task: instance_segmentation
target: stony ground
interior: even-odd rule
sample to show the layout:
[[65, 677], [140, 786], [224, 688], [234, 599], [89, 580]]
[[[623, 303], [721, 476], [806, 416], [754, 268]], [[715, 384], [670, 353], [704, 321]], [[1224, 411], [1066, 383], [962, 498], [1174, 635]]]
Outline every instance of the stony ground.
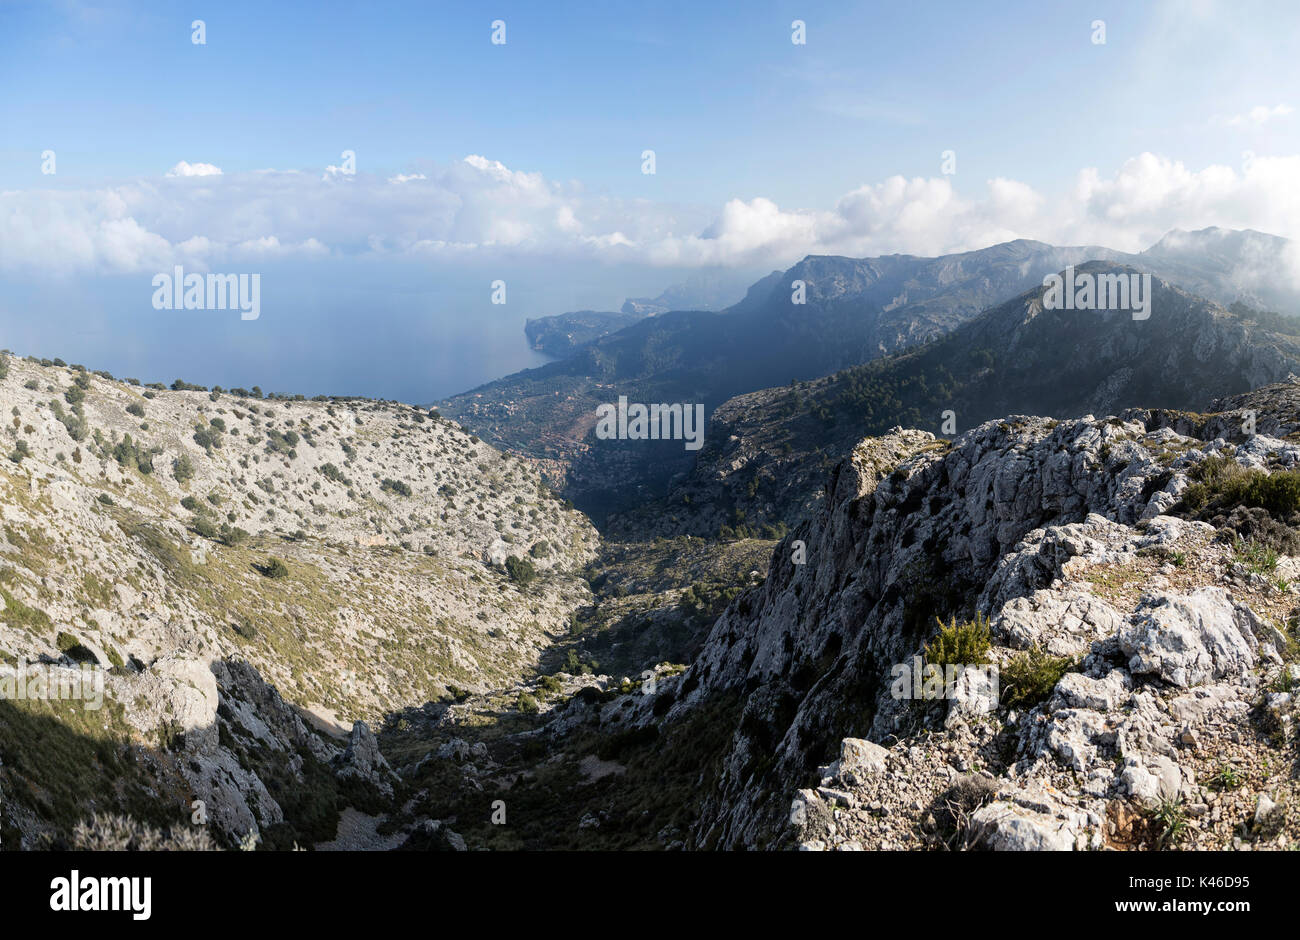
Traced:
[[[1004, 418], [947, 441], [913, 430], [865, 440], [831, 471], [815, 513], [780, 540], [672, 538], [602, 543], [588, 522], [545, 489], [533, 467], [498, 452], [430, 411], [380, 401], [272, 399], [222, 390], [149, 387], [72, 367], [8, 356], [0, 370], [0, 400], [10, 416], [0, 448], [0, 688], [27, 662], [80, 688], [103, 682], [104, 706], [5, 694], [0, 702], [0, 841], [25, 847], [144, 844], [341, 848], [1255, 849], [1293, 849], [1300, 843], [1300, 760], [1295, 731], [1300, 673], [1300, 410], [1290, 385], [1224, 404], [1220, 414], [1137, 411], [1103, 419]], [[996, 694], [973, 672], [932, 700], [898, 695], [891, 669], [928, 660], [999, 668]]]
[[[109, 705], [74, 715], [67, 703], [5, 702], [10, 724], [29, 722], [43, 709], [71, 721], [83, 739], [143, 743], [185, 741], [202, 756], [203, 770], [186, 777], [186, 761], [158, 772], [176, 780], [175, 805], [201, 792], [224, 804], [240, 828], [279, 817], [251, 765], [242, 768], [226, 740], [245, 731], [258, 747], [285, 748], [287, 736], [325, 761], [342, 756], [338, 745], [312, 730], [326, 714], [346, 734], [356, 720], [377, 721], [392, 710], [506, 685], [528, 675], [591, 594], [579, 573], [594, 556], [600, 540], [586, 519], [549, 492], [530, 466], [500, 453], [433, 413], [394, 403], [353, 400], [271, 400], [219, 391], [152, 388], [63, 365], [7, 356], [0, 396], [7, 422], [0, 436], [0, 653], [10, 676], [18, 663], [41, 662], [70, 674], [81, 663], [103, 674]], [[18, 768], [40, 762], [10, 743], [2, 761], [13, 784], [7, 823], [30, 836], [83, 809], [75, 785], [51, 789]], [[263, 712], [288, 705], [280, 728]]]

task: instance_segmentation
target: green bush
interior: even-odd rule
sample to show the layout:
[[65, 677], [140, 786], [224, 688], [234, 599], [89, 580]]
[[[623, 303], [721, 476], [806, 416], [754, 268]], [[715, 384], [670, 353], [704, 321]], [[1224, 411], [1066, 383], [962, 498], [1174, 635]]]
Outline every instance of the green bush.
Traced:
[[541, 677], [538, 681], [538, 688], [542, 691], [551, 694], [558, 693], [562, 688], [562, 682], [554, 674]]
[[329, 481], [343, 485], [350, 485], [350, 482], [333, 463], [325, 463], [318, 467], [318, 471]]
[[204, 538], [211, 540], [217, 540], [220, 534], [216, 525], [210, 520], [205, 517], [199, 516], [195, 516], [191, 522], [191, 528], [199, 535]]
[[121, 467], [132, 469], [136, 469], [143, 474], [150, 474], [153, 469], [152, 458], [160, 450], [145, 450], [133, 441], [130, 435], [126, 434], [121, 442], [115, 445], [111, 454]]
[[143, 405], [137, 402], [132, 402], [126, 406], [126, 412], [137, 417], [144, 417], [145, 411]]
[[411, 487], [403, 481], [386, 478], [381, 482], [381, 489], [385, 491], [394, 493], [401, 496], [408, 497], [412, 495]]
[[1015, 655], [1000, 672], [1001, 704], [1009, 708], [1029, 708], [1048, 697], [1064, 674], [1078, 667], [1078, 661], [1075, 657], [1050, 655], [1036, 645], [1028, 651]]
[[98, 659], [94, 653], [80, 642], [76, 637], [69, 633], [61, 631], [57, 635], [56, 644], [61, 653], [77, 662], [84, 663], [97, 663]]
[[192, 439], [210, 455], [214, 449], [220, 448], [221, 444], [220, 434], [204, 427], [197, 426]]
[[289, 576], [289, 570], [286, 564], [281, 560], [277, 558], [268, 558], [264, 564], [258, 567], [258, 571], [264, 576], [269, 578], [278, 579]]
[[522, 714], [537, 714], [540, 710], [537, 701], [533, 696], [526, 692], [520, 692], [517, 697], [516, 702], [516, 709]]
[[1234, 560], [1242, 564], [1252, 573], [1263, 575], [1271, 575], [1276, 569], [1280, 558], [1276, 550], [1255, 540], [1244, 541], [1239, 536], [1233, 543]]
[[194, 477], [195, 471], [193, 464], [188, 455], [183, 454], [173, 461], [173, 475], [177, 482], [183, 483], [188, 481]]
[[989, 623], [986, 617], [977, 613], [975, 620], [958, 624], [954, 616], [947, 627], [936, 617], [940, 631], [925, 648], [924, 656], [927, 663], [938, 666], [957, 665], [974, 665], [987, 663], [991, 640]]
[[1190, 471], [1189, 475], [1195, 481], [1184, 490], [1180, 505], [1188, 513], [1199, 516], [1206, 516], [1238, 506], [1263, 508], [1273, 516], [1284, 517], [1300, 510], [1300, 472], [1279, 470], [1272, 473], [1242, 467], [1230, 458], [1212, 455]]
[[531, 583], [537, 576], [536, 570], [531, 561], [511, 555], [506, 558], [505, 567], [510, 579], [521, 586]]
[[242, 528], [233, 526], [227, 523], [223, 523], [220, 528], [219, 532], [221, 540], [224, 544], [233, 547], [240, 545], [249, 538], [249, 533]]

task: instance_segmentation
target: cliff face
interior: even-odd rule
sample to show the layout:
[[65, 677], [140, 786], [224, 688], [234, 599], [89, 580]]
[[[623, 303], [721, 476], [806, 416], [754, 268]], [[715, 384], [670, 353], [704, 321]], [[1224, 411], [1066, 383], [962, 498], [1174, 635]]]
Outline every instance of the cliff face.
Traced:
[[[1137, 411], [1115, 418], [1066, 421], [1013, 417], [979, 426], [950, 444], [918, 431], [899, 431], [860, 443], [832, 474], [820, 509], [776, 547], [766, 584], [735, 601], [716, 623], [700, 655], [681, 681], [669, 724], [725, 694], [741, 694], [744, 709], [692, 835], [697, 845], [717, 847], [909, 847], [941, 843], [1014, 848], [1090, 848], [1172, 838], [1151, 820], [1154, 811], [1178, 816], [1177, 838], [1229, 845], [1240, 822], [1267, 846], [1279, 831], [1297, 832], [1295, 810], [1269, 809], [1295, 794], [1295, 783], [1272, 768], [1288, 765], [1295, 655], [1293, 582], [1300, 565], [1259, 541], [1234, 543], [1188, 513], [1178, 499], [1211, 458], [1280, 475], [1300, 462], [1300, 447], [1268, 436], [1205, 441], [1172, 431], [1168, 415]], [[1001, 696], [982, 694], [975, 673], [938, 701], [898, 697], [895, 666], [914, 663], [944, 623], [971, 621], [978, 615], [989, 618], [989, 661], [1000, 668]], [[1214, 789], [1226, 766], [1239, 785]], [[1202, 431], [1212, 423], [1198, 415], [1185, 420]], [[1284, 401], [1285, 388], [1256, 402]]]

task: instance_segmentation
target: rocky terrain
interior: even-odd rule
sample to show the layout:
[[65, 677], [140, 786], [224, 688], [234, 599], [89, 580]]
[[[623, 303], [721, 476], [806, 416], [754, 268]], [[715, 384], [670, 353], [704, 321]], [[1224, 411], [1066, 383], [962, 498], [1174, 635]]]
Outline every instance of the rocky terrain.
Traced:
[[[90, 710], [79, 700], [0, 701], [0, 799], [5, 844], [31, 846], [66, 837], [73, 823], [99, 809], [133, 810], [146, 819], [167, 821], [202, 800], [221, 842], [282, 826], [290, 839], [315, 837], [340, 794], [358, 780], [390, 787], [375, 770], [383, 765], [368, 727], [393, 710], [508, 684], [529, 673], [591, 594], [578, 572], [595, 557], [599, 539], [585, 519], [548, 491], [533, 470], [429, 412], [382, 401], [272, 400], [216, 390], [173, 390], [116, 380], [77, 368], [7, 356], [0, 391], [8, 422], [0, 467], [4, 539], [0, 543], [0, 648], [9, 677], [24, 663], [104, 683], [104, 707]], [[97, 764], [118, 789], [107, 797], [81, 761]], [[329, 801], [329, 812], [299, 803]], [[64, 747], [48, 747], [53, 728]]]
[[[1114, 418], [1067, 421], [1013, 417], [972, 430], [948, 445], [911, 431], [863, 442], [837, 470], [823, 508], [776, 549], [765, 587], [719, 619], [665, 719], [672, 722], [722, 695], [742, 690], [743, 714], [693, 831], [698, 844], [722, 847], [917, 848], [1293, 847], [1300, 836], [1294, 695], [1300, 671], [1295, 578], [1300, 565], [1259, 520], [1294, 517], [1295, 501], [1260, 497], [1262, 491], [1295, 492], [1300, 447], [1292, 440], [1242, 434], [1240, 413], [1219, 418], [1236, 432], [1206, 439], [1173, 432], [1167, 415], [1135, 410]], [[962, 685], [938, 702], [895, 697], [889, 668], [925, 651], [943, 623], [977, 624], [988, 618], [987, 660], [1001, 666], [1001, 703]], [[1270, 420], [1294, 424], [1293, 385], [1257, 392], [1252, 403], [1274, 407]], [[790, 564], [793, 541], [807, 544], [807, 564]], [[896, 463], [900, 447], [915, 455]]]
[[[1295, 696], [1300, 684], [1300, 560], [1293, 527], [1300, 519], [1299, 385], [1289, 383], [1256, 391], [1218, 414], [1147, 410], [1067, 421], [1011, 415], [946, 441], [913, 429], [864, 440], [834, 469], [818, 511], [774, 547], [764, 578], [740, 584], [686, 669], [666, 663], [625, 677], [558, 675], [515, 690], [410, 713], [382, 736], [386, 753], [416, 792], [409, 807], [454, 829], [467, 846], [545, 848], [1042, 850], [1288, 849], [1300, 844]], [[973, 672], [933, 698], [898, 696], [894, 666], [942, 659], [941, 626], [964, 639], [962, 664], [998, 666], [996, 693]], [[509, 810], [507, 824], [490, 821], [497, 800]], [[1251, 419], [1281, 435], [1247, 433]]]
[[[1227, 308], [1158, 279], [1151, 317], [1046, 310], [1038, 288], [987, 309], [943, 337], [825, 378], [751, 394], [724, 407], [695, 471], [664, 496], [630, 470], [623, 480], [635, 509], [607, 520], [604, 534], [541, 479], [558, 464], [503, 453], [431, 408], [357, 399], [295, 397], [123, 379], [62, 362], [0, 354], [0, 532], [0, 844], [7, 848], [482, 849], [1292, 849], [1300, 845], [1300, 749], [1295, 732], [1300, 666], [1300, 332], [1284, 317], [1236, 303]], [[605, 469], [658, 459], [648, 448], [628, 448]], [[665, 312], [650, 319], [700, 328], [699, 316]], [[582, 346], [567, 363], [609, 352], [599, 339]], [[539, 401], [564, 411], [562, 398], [539, 388]], [[957, 427], [934, 427], [950, 403]], [[1102, 261], [1084, 271], [1124, 271]]]

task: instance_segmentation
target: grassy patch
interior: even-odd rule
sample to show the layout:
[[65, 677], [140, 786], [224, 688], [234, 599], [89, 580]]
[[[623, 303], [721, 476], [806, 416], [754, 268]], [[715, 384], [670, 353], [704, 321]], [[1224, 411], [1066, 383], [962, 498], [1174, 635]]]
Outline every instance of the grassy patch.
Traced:
[[1187, 512], [1200, 518], [1241, 506], [1262, 508], [1275, 517], [1286, 517], [1300, 510], [1300, 472], [1279, 470], [1272, 473], [1242, 467], [1230, 458], [1212, 455], [1191, 470], [1189, 475], [1195, 480], [1183, 493], [1180, 505]]

